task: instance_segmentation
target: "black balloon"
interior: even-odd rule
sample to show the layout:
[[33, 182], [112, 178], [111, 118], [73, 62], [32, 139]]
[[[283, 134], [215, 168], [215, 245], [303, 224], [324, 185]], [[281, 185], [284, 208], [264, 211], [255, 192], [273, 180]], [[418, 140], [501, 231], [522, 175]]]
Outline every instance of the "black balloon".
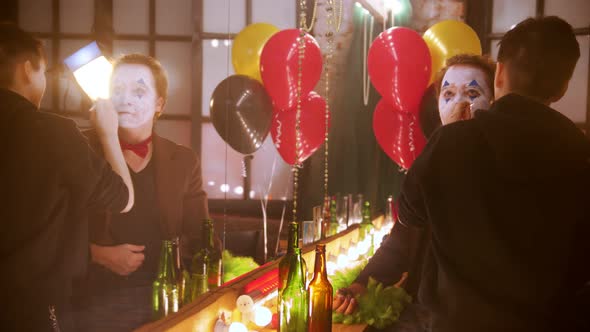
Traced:
[[419, 116], [420, 126], [423, 132], [427, 139], [429, 138], [435, 130], [442, 126], [438, 108], [438, 96], [435, 89], [434, 84], [431, 84], [425, 92], [422, 98], [420, 106], [420, 111]]
[[226, 78], [216, 87], [211, 97], [210, 104], [211, 119], [216, 130], [221, 137], [226, 142], [235, 150], [243, 154], [251, 154], [261, 147], [270, 130], [272, 114], [272, 103], [262, 84], [256, 80], [243, 75], [234, 75]]

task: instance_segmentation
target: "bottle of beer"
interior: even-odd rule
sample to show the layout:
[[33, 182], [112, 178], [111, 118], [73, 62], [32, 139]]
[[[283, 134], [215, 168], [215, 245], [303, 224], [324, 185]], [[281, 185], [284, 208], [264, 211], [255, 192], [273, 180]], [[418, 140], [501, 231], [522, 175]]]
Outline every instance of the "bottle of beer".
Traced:
[[279, 332], [306, 332], [308, 325], [308, 301], [303, 272], [303, 266], [300, 248], [293, 248], [293, 254], [289, 258], [289, 271], [286, 285], [281, 295], [279, 306]]
[[309, 308], [309, 314], [308, 321], [309, 325], [308, 332], [330, 332], [332, 325], [332, 312], [333, 288], [328, 279], [326, 265], [326, 248], [325, 244], [318, 244], [316, 247], [314, 274], [308, 288]]
[[214, 227], [212, 219], [207, 219], [207, 230], [205, 239], [209, 254], [208, 271], [208, 286], [209, 290], [211, 290], [220, 287], [222, 282], [222, 254], [220, 249], [215, 246], [214, 233]]
[[289, 270], [289, 266], [291, 258], [294, 254], [294, 249], [299, 247], [299, 228], [297, 222], [289, 222], [288, 236], [287, 251], [279, 263], [279, 281], [278, 290], [279, 302], [283, 290], [286, 287]]
[[372, 223], [370, 205], [370, 201], [365, 201], [363, 206], [362, 213], [362, 221], [360, 226], [361, 238], [360, 236], [362, 242], [364, 240], [369, 241], [369, 249], [366, 255], [372, 256], [374, 252], [373, 239], [374, 226]]
[[221, 261], [221, 251], [215, 247], [213, 223], [211, 219], [204, 219], [202, 226], [202, 237], [204, 244], [193, 258], [192, 263], [193, 273], [199, 274], [204, 264], [206, 267], [208, 290], [215, 289], [221, 285], [221, 270], [222, 266]]
[[173, 245], [171, 240], [164, 240], [162, 244], [158, 269], [158, 275], [152, 286], [152, 310], [154, 319], [159, 319], [173, 312], [177, 312], [179, 308], [179, 295], [178, 282], [175, 271], [174, 262]]
[[208, 292], [208, 261], [209, 259], [207, 251], [201, 251], [193, 257], [191, 269], [192, 273], [191, 273], [190, 296], [190, 301], [193, 301], [201, 295]]
[[172, 239], [173, 260], [174, 264], [175, 274], [177, 280], [179, 295], [179, 305], [181, 306], [189, 302], [190, 302], [190, 295], [188, 291], [190, 278], [188, 271], [184, 267], [181, 256], [180, 251], [180, 240], [178, 236]]

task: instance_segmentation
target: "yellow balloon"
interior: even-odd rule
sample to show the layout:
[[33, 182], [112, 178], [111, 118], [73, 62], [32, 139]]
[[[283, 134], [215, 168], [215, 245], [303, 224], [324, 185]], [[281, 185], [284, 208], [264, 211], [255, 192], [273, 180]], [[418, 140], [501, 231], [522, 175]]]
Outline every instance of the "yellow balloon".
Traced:
[[428, 46], [432, 60], [432, 66], [431, 83], [433, 82], [436, 75], [445, 65], [446, 60], [458, 54], [470, 54], [481, 55], [482, 51], [480, 39], [472, 28], [463, 22], [452, 20], [447, 20], [438, 23], [429, 28], [424, 34], [423, 38]]
[[260, 71], [260, 56], [263, 48], [268, 39], [275, 33], [280, 30], [276, 27], [267, 23], [256, 23], [247, 26], [237, 34], [234, 40], [232, 48], [232, 63], [236, 74], [246, 75], [259, 81], [262, 82]]

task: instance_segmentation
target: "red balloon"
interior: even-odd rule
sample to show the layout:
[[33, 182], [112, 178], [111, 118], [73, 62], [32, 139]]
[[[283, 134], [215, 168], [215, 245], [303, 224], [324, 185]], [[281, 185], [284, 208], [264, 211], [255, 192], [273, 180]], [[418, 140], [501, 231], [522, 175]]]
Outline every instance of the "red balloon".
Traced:
[[[301, 153], [300, 157], [298, 161], [301, 163], [313, 154], [324, 142], [326, 130], [325, 117], [326, 103], [324, 99], [315, 92], [311, 92], [302, 102], [301, 106], [300, 121]], [[271, 136], [275, 146], [283, 159], [287, 163], [293, 165], [296, 159], [296, 152], [295, 148], [296, 136], [295, 130], [296, 118], [296, 108], [274, 111], [271, 126]], [[328, 128], [330, 119], [328, 116]]]
[[426, 144], [426, 140], [419, 126], [419, 122], [414, 114], [401, 112], [397, 111], [382, 98], [377, 105], [373, 117], [373, 127], [375, 136], [383, 151], [394, 161], [404, 169], [408, 169], [423, 149]]
[[[298, 64], [299, 58], [299, 44], [300, 29], [287, 29], [274, 34], [266, 43], [262, 51], [260, 59], [260, 65], [261, 77], [265, 87], [274, 104], [275, 108], [280, 109], [287, 109], [295, 107], [297, 95]], [[312, 91], [319, 80], [322, 70], [322, 58], [319, 46], [313, 37], [306, 33], [304, 37], [304, 43], [305, 47], [304, 56], [302, 63], [301, 94], [302, 98]]]
[[417, 112], [422, 97], [429, 83], [431, 72], [431, 59], [428, 47], [422, 37], [411, 29], [400, 27], [395, 27], [382, 32], [371, 45], [368, 54], [368, 69], [370, 80], [386, 102], [398, 110], [404, 112]]

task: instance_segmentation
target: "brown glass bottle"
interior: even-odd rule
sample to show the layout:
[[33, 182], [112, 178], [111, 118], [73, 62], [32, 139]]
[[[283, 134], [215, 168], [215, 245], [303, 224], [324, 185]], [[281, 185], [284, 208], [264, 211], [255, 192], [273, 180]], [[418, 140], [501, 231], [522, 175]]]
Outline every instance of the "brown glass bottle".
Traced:
[[307, 291], [309, 302], [308, 332], [330, 332], [332, 327], [332, 312], [333, 288], [328, 279], [326, 265], [326, 259], [325, 244], [318, 244], [316, 247], [314, 274]]

